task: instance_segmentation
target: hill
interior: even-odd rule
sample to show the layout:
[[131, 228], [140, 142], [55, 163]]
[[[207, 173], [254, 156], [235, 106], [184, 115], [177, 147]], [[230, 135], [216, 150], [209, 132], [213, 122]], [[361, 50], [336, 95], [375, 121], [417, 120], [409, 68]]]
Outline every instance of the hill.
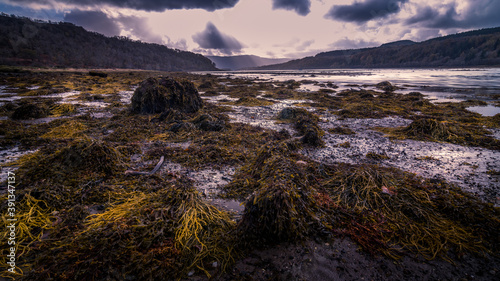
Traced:
[[207, 58], [199, 54], [169, 48], [163, 45], [139, 42], [125, 37], [107, 37], [101, 34], [87, 31], [83, 28], [70, 23], [62, 22], [57, 23], [47, 22], [2, 14], [0, 18], [0, 64], [45, 67], [100, 68], [114, 68], [137, 69], [172, 71], [216, 70], [214, 64]]
[[257, 69], [317, 69], [340, 68], [387, 68], [436, 67], [464, 67], [487, 66], [500, 66], [500, 27], [472, 31], [436, 38], [418, 43], [406, 40], [384, 44], [379, 47], [350, 50], [339, 50], [320, 53], [313, 57], [308, 57], [291, 61], [286, 63], [261, 67]]
[[242, 55], [238, 56], [206, 56], [215, 63], [216, 67], [221, 69], [236, 70], [242, 69], [262, 66], [266, 65], [283, 63], [288, 61], [291, 59], [277, 59], [265, 58], [257, 56], [251, 55]]

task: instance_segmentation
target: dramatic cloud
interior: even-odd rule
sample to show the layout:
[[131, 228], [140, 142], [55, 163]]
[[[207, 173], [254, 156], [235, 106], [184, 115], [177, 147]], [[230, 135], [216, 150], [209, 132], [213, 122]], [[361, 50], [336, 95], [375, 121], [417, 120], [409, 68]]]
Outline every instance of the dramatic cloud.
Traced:
[[409, 1], [407, 0], [366, 0], [363, 2], [356, 2], [350, 5], [334, 5], [325, 16], [325, 18], [349, 22], [354, 22], [360, 24], [376, 19], [385, 18], [390, 15], [398, 13], [401, 9], [401, 5]]
[[310, 13], [310, 8], [311, 4], [310, 0], [273, 0], [273, 9], [295, 10], [297, 14], [304, 16]]
[[147, 19], [134, 16], [121, 16], [116, 19], [122, 25], [123, 30], [127, 31], [132, 35], [142, 41], [151, 43], [164, 44], [162, 37], [158, 35], [151, 32], [151, 29], [147, 22]]
[[8, 2], [14, 5], [20, 5], [27, 4], [53, 6], [59, 4], [73, 5], [83, 7], [91, 7], [104, 4], [122, 8], [128, 8], [149, 11], [162, 11], [174, 9], [204, 9], [208, 11], [234, 7], [239, 0], [103, 0], [99, 1], [93, 0], [9, 0]]
[[470, 28], [493, 27], [500, 25], [500, 17], [497, 15], [500, 10], [500, 1], [496, 0], [479, 0], [469, 2], [468, 6], [460, 14], [457, 10], [456, 3], [452, 3], [442, 8], [428, 7], [420, 7], [417, 11], [417, 15], [407, 19], [405, 23], [408, 25], [416, 25], [421, 27], [445, 29], [454, 28]]
[[[129, 36], [144, 42], [161, 44], [165, 43], [163, 39], [160, 35], [152, 33], [146, 18], [142, 18], [134, 16], [125, 16], [111, 17], [106, 13], [99, 11], [88, 11], [74, 10], [64, 15], [64, 21], [72, 23], [83, 27], [88, 30], [97, 32], [109, 36], [114, 36], [121, 35], [122, 31], [123, 31]], [[168, 38], [170, 44], [172, 43]]]
[[76, 25], [81, 26], [90, 31], [98, 32], [107, 36], [115, 36], [120, 35], [121, 30], [117, 23], [106, 14], [100, 11], [88, 11], [74, 10], [69, 13], [65, 14], [64, 19], [65, 22], [70, 22]]
[[194, 42], [198, 44], [201, 48], [218, 50], [224, 54], [229, 55], [240, 52], [243, 46], [238, 40], [231, 36], [223, 34], [210, 22], [208, 22], [205, 30], [192, 36]]

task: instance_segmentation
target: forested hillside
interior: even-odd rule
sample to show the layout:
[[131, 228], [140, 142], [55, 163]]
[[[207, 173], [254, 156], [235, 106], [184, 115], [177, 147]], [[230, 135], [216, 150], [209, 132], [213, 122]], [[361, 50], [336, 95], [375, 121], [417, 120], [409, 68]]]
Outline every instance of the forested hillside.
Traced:
[[176, 71], [203, 70], [216, 70], [214, 64], [207, 58], [198, 54], [169, 48], [163, 45], [146, 43], [131, 40], [125, 37], [109, 37], [93, 32], [89, 32], [81, 27], [68, 23], [52, 23], [11, 16], [3, 14], [0, 18], [0, 64], [9, 65], [38, 66], [45, 67], [103, 68], [119, 68]]
[[374, 68], [409, 67], [462, 67], [485, 66], [500, 66], [500, 28], [489, 28], [436, 38], [418, 43], [407, 41], [401, 41], [385, 44], [379, 47], [351, 50], [342, 50], [320, 53], [315, 56], [291, 61], [286, 63], [261, 67], [258, 69], [317, 69], [340, 68]]
[[257, 56], [251, 55], [241, 55], [237, 56], [206, 56], [215, 63], [216, 67], [220, 69], [231, 70], [236, 70], [255, 67], [266, 65], [275, 64], [286, 62], [291, 59], [281, 59], [265, 58]]

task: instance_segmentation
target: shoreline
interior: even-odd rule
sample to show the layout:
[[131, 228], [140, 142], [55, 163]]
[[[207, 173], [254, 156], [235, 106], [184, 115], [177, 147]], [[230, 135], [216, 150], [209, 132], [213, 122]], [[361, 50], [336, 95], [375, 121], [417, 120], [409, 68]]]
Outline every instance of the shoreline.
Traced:
[[[411, 96], [382, 90], [377, 85], [361, 90], [336, 89], [331, 92], [300, 92], [295, 81], [260, 81], [209, 75], [140, 71], [131, 75], [126, 71], [111, 71], [107, 78], [64, 72], [64, 78], [48, 77], [45, 85], [38, 77], [15, 78], [2, 76], [9, 84], [7, 89], [24, 98], [7, 102], [2, 106], [3, 114], [9, 119], [0, 121], [7, 129], [1, 138], [3, 157], [8, 158], [8, 149], [19, 148], [11, 154], [19, 157], [2, 162], [2, 169], [20, 167], [21, 185], [18, 192], [29, 190], [43, 200], [56, 215], [48, 215], [48, 220], [55, 229], [45, 231], [49, 239], [40, 238], [34, 241], [33, 252], [50, 253], [52, 239], [65, 239], [73, 234], [85, 233], [85, 226], [92, 217], [85, 214], [103, 215], [127, 200], [127, 196], [137, 196], [155, 202], [150, 196], [167, 185], [191, 185], [198, 189], [200, 204], [213, 204], [222, 208], [233, 208], [232, 221], [237, 224], [245, 214], [245, 206], [239, 205], [238, 196], [228, 197], [227, 186], [239, 184], [246, 188], [243, 193], [256, 194], [245, 184], [252, 179], [243, 173], [269, 143], [286, 143], [293, 146], [302, 136], [297, 121], [280, 120], [276, 117], [286, 108], [302, 109], [310, 114], [312, 130], [316, 130], [324, 144], [316, 147], [306, 143], [296, 150], [276, 155], [294, 164], [290, 169], [310, 180], [323, 165], [329, 169], [336, 169], [337, 165], [367, 165], [376, 169], [393, 169], [407, 173], [418, 173], [430, 184], [447, 186], [456, 184], [467, 191], [475, 192], [484, 202], [495, 204], [495, 211], [500, 203], [499, 165], [500, 152], [493, 142], [498, 140], [500, 124], [490, 130], [494, 136], [486, 135], [479, 129], [484, 122], [493, 127], [496, 119], [465, 111], [466, 107], [479, 101], [465, 101], [456, 103], [432, 104], [426, 97], [418, 95]], [[464, 278], [468, 280], [493, 280], [500, 275], [498, 253], [481, 257], [467, 252], [460, 258], [450, 252], [456, 267], [440, 258], [427, 262], [417, 254], [404, 250], [402, 261], [396, 262], [385, 256], [367, 254], [347, 236], [332, 233], [325, 236], [315, 235], [308, 239], [262, 246], [237, 258], [225, 274], [220, 275], [221, 262], [208, 261], [207, 270], [222, 280], [240, 279], [251, 280], [270, 278], [299, 280], [324, 279], [360, 280], [366, 278], [377, 280], [423, 280]], [[159, 114], [145, 115], [130, 115], [129, 110], [131, 93], [144, 78], [164, 74], [194, 82], [204, 102], [202, 116], [210, 123], [197, 123], [200, 115], [188, 114], [178, 117], [163, 117]], [[69, 193], [53, 189], [68, 202], [52, 202], [45, 189], [43, 172], [30, 170], [34, 162], [49, 158], [57, 164], [59, 153], [75, 154], [90, 138], [92, 147], [106, 152], [113, 161], [104, 165], [78, 177], [77, 172], [66, 171], [60, 183], [54, 176], [55, 186], [68, 187]], [[469, 138], [457, 139], [457, 143], [401, 139], [389, 135], [427, 116], [440, 124], [457, 123], [456, 128], [467, 131]], [[53, 119], [46, 123], [12, 121], [11, 116], [24, 102], [46, 108]], [[143, 179], [145, 183], [137, 187], [137, 180], [123, 175], [124, 167], [136, 171], [152, 171], [161, 155], [166, 160], [154, 175]], [[205, 273], [189, 268], [180, 275], [188, 280], [206, 280]], [[66, 165], [86, 170], [92, 165], [86, 159], [83, 163], [61, 162], [60, 170]], [[78, 219], [73, 210], [76, 201], [83, 210]], [[68, 98], [60, 93], [69, 91], [79, 91]], [[59, 173], [46, 166], [45, 175]], [[483, 148], [468, 145], [470, 138]], [[64, 108], [55, 105], [71, 104], [69, 98], [75, 103]], [[36, 277], [32, 271], [26, 278], [30, 280]], [[266, 182], [264, 177], [250, 185]], [[38, 151], [23, 156], [23, 151]], [[100, 198], [105, 191], [109, 198]], [[214, 130], [223, 123], [221, 131]]]

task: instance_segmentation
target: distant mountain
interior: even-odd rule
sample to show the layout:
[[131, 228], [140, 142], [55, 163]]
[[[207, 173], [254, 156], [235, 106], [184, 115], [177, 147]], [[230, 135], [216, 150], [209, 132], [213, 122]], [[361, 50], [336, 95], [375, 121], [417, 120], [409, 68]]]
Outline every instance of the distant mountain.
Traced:
[[500, 27], [466, 32], [432, 39], [418, 43], [406, 40], [384, 44], [379, 47], [349, 50], [339, 50], [320, 53], [315, 56], [290, 61], [285, 63], [259, 67], [257, 69], [267, 70], [300, 69], [358, 68], [383, 68], [438, 67], [464, 67], [487, 66], [500, 66]]
[[45, 67], [100, 68], [115, 68], [178, 71], [209, 70], [216, 70], [214, 64], [207, 58], [199, 54], [169, 48], [163, 45], [146, 43], [129, 39], [125, 37], [108, 37], [94, 32], [90, 32], [74, 24], [61, 22], [53, 23], [2, 14], [0, 18], [0, 64]]
[[235, 70], [256, 67], [273, 64], [277, 64], [289, 61], [291, 59], [277, 59], [265, 58], [257, 56], [251, 55], [242, 55], [238, 56], [206, 56], [215, 63], [216, 67], [220, 69]]

